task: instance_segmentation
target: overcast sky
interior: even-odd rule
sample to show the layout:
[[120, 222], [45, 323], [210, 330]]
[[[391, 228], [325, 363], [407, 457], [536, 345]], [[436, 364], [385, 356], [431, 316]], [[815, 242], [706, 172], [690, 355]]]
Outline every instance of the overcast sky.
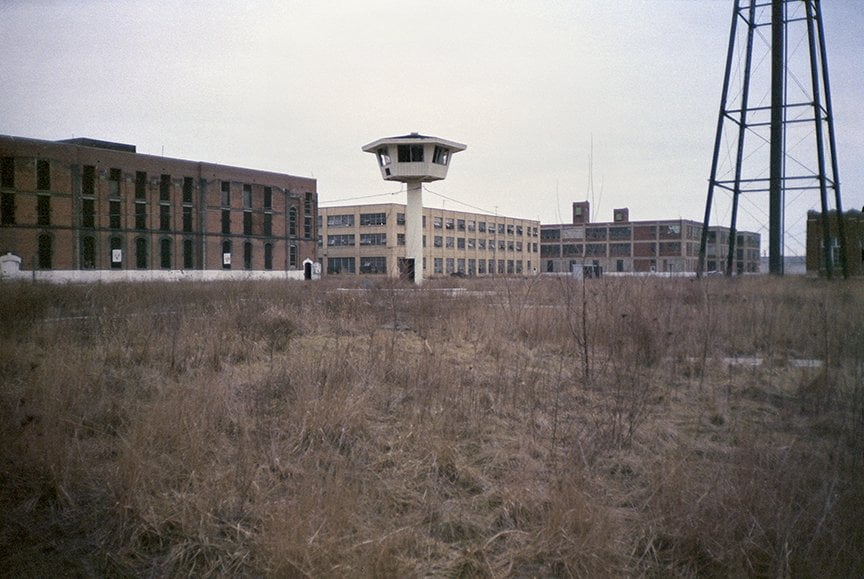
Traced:
[[[429, 184], [425, 204], [465, 210], [481, 209], [550, 223], [570, 220], [570, 202], [590, 198], [594, 220], [611, 221], [612, 208], [629, 207], [631, 219], [687, 218], [702, 221], [732, 13], [733, 0], [363, 0], [267, 1], [131, 0], [0, 0], [0, 133], [52, 140], [82, 136], [135, 144], [139, 152], [316, 177], [320, 203], [381, 194], [359, 202], [405, 202], [397, 184], [382, 182], [373, 157], [359, 149], [377, 138], [415, 131], [465, 143], [469, 149], [453, 157], [447, 180]], [[864, 198], [864, 4], [862, 0], [823, 1], [844, 208], [861, 208]], [[744, 206], [739, 228], [759, 229], [767, 223], [767, 201], [755, 199]], [[787, 210], [787, 254], [802, 253], [803, 215]], [[815, 193], [804, 205], [819, 207]]]

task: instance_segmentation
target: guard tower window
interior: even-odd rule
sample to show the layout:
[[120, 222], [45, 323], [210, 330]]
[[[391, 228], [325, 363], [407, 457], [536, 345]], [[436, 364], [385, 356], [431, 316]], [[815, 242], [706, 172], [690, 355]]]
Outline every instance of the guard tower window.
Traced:
[[398, 160], [400, 163], [405, 162], [424, 162], [423, 147], [422, 145], [398, 145]]
[[383, 167], [387, 166], [391, 164], [391, 158], [387, 147], [381, 147], [376, 152], [380, 166]]
[[433, 159], [433, 163], [443, 165], [447, 165], [449, 161], [449, 157], [450, 153], [449, 149], [440, 146], [436, 146], [434, 150]]

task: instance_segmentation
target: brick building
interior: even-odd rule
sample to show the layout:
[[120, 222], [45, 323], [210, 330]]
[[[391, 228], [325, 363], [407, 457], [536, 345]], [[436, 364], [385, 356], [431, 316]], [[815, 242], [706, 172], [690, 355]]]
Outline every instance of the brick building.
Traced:
[[[441, 277], [455, 274], [468, 276], [525, 275], [535, 272], [539, 262], [539, 221], [533, 220], [431, 208], [423, 209], [423, 259], [424, 277]], [[319, 208], [319, 251], [326, 274], [377, 274], [397, 278], [400, 274], [400, 259], [405, 258], [405, 204], [377, 204]]]
[[11, 253], [21, 258], [22, 269], [49, 273], [74, 272], [73, 279], [147, 279], [163, 277], [169, 272], [222, 272], [214, 277], [237, 277], [236, 272], [257, 272], [266, 277], [303, 277], [304, 264], [318, 260], [315, 230], [317, 203], [315, 179], [208, 163], [137, 154], [135, 146], [88, 139], [49, 141], [0, 135], [0, 255]]
[[[859, 276], [864, 275], [864, 215], [861, 211], [851, 210], [843, 212], [843, 226], [846, 242], [848, 275], [853, 276]], [[824, 249], [823, 222], [821, 212], [809, 211], [807, 215], [806, 252], [806, 267], [807, 273], [824, 275], [826, 271], [826, 257]], [[828, 215], [828, 220], [830, 251], [833, 275], [842, 275], [841, 249], [838, 216], [836, 211], [830, 211]]]
[[[614, 209], [612, 222], [590, 222], [590, 204], [586, 201], [573, 203], [573, 223], [541, 226], [540, 270], [545, 273], [567, 273], [587, 267], [594, 271], [625, 273], [663, 272], [668, 273], [691, 273], [697, 270], [702, 223], [686, 219], [631, 221], [628, 208]], [[736, 240], [736, 258], [734, 262], [735, 273], [758, 273], [760, 266], [760, 237], [758, 233], [738, 232]], [[729, 228], [711, 227], [709, 231], [706, 264], [707, 271], [724, 270], [729, 246]]]

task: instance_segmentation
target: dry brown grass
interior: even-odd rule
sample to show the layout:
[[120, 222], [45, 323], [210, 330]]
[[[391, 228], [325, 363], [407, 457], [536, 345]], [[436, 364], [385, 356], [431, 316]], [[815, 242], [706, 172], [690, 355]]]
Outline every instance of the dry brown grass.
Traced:
[[[530, 280], [454, 280], [464, 292], [454, 295], [433, 281], [421, 292], [385, 281], [340, 289], [335, 282], [64, 286], [0, 284], [0, 570], [6, 576], [103, 575], [260, 575], [293, 577], [422, 576], [483, 577], [564, 576], [864, 576], [864, 288], [857, 282], [836, 283], [799, 279], [610, 279], [585, 282], [543, 278]], [[728, 366], [727, 357], [762, 357], [762, 366]], [[790, 359], [824, 360], [820, 368], [794, 368]]]

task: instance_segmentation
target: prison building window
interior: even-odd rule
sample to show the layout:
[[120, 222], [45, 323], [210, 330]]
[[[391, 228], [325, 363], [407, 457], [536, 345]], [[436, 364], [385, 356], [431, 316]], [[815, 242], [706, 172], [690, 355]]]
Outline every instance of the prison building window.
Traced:
[[122, 269], [122, 242], [121, 237], [110, 237], [110, 254], [109, 256], [111, 269]]
[[14, 225], [16, 222], [16, 218], [15, 214], [16, 204], [15, 193], [3, 192], [0, 196], [0, 225]]
[[485, 275], [486, 271], [486, 265], [485, 260], [481, 259], [477, 261], [477, 271], [479, 275]]
[[183, 181], [182, 198], [182, 202], [185, 204], [192, 204], [193, 202], [194, 181], [192, 177], [184, 177]]
[[397, 233], [397, 245], [402, 246], [406, 244], [405, 238], [405, 234], [403, 233]]
[[37, 195], [37, 225], [44, 226], [51, 226], [51, 197], [48, 195]]
[[445, 239], [445, 247], [448, 248], [453, 248], [454, 246], [454, 237], [448, 235]]
[[297, 210], [294, 206], [289, 209], [289, 229], [288, 233], [289, 237], [297, 237]]
[[81, 269], [94, 269], [95, 267], [96, 254], [95, 247], [95, 238], [91, 236], [86, 236], [81, 239], [80, 252], [80, 265]]
[[381, 226], [386, 225], [386, 213], [360, 213], [360, 226]]
[[433, 157], [433, 163], [443, 165], [447, 165], [449, 160], [449, 149], [439, 146], [435, 146]]
[[379, 246], [386, 246], [386, 233], [373, 233], [369, 234], [360, 234], [360, 246], [368, 246], [372, 245]]
[[465, 231], [465, 220], [463, 219], [458, 219], [456, 223], [457, 227], [457, 231]]
[[224, 234], [230, 234], [231, 228], [230, 209], [222, 209], [221, 214], [221, 232]]
[[272, 217], [273, 217], [272, 213], [264, 213], [263, 218], [263, 236], [272, 236]]
[[43, 234], [38, 236], [38, 250], [37, 248], [38, 256], [38, 269], [52, 269], [53, 247], [53, 241], [51, 236], [47, 234]]
[[312, 204], [313, 198], [312, 193], [308, 192], [305, 194], [304, 209], [304, 239], [311, 239], [313, 230], [312, 223]]
[[184, 232], [193, 232], [193, 208], [185, 205], [182, 209], [182, 228]]
[[50, 164], [48, 160], [40, 159], [37, 162], [37, 190], [47, 191], [51, 189], [51, 185]]
[[433, 243], [434, 247], [439, 248], [441, 248], [443, 244], [443, 237], [441, 236], [434, 236]]
[[172, 245], [170, 239], [161, 239], [160, 242], [160, 267], [163, 269], [171, 269], [172, 263]]
[[171, 227], [171, 206], [168, 204], [161, 204], [159, 208], [160, 208], [160, 231], [170, 231]]
[[121, 173], [120, 169], [114, 168], [109, 169], [108, 188], [108, 193], [110, 197], [120, 197], [120, 189]]
[[244, 269], [248, 270], [252, 269], [252, 262], [253, 246], [251, 242], [248, 241], [244, 243]]
[[264, 187], [263, 206], [265, 210], [272, 210], [272, 187]]
[[442, 228], [442, 224], [443, 222], [441, 217], [433, 217], [433, 227], [437, 229], [441, 229]]
[[289, 247], [289, 268], [296, 268], [298, 259], [297, 255], [297, 246], [292, 243]]
[[82, 199], [81, 212], [81, 226], [85, 228], [95, 228], [95, 199]]
[[508, 224], [506, 225], [507, 235], [512, 236], [514, 235], [514, 225], [512, 224]]
[[243, 213], [243, 231], [244, 235], [252, 235], [252, 212], [249, 210], [245, 210]]
[[486, 222], [482, 221], [479, 221], [477, 225], [478, 231], [478, 232], [485, 233], [486, 231]]
[[449, 230], [453, 230], [455, 222], [453, 218], [445, 218], [445, 223], [444, 228]]
[[465, 238], [457, 238], [457, 249], [465, 250]]
[[15, 188], [15, 166], [14, 157], [3, 157], [0, 160], [0, 187], [7, 188]]
[[361, 260], [360, 273], [373, 274], [387, 274], [386, 257], [363, 257]]
[[82, 173], [82, 195], [86, 195], [91, 196], [95, 195], [95, 167], [90, 165], [84, 165]]
[[504, 235], [505, 233], [505, 224], [501, 223], [497, 225], [497, 231], [499, 235]]
[[232, 246], [231, 241], [225, 240], [222, 244], [222, 265], [223, 269], [231, 269], [231, 254]]
[[121, 201], [117, 200], [109, 200], [109, 229], [121, 229]]
[[140, 200], [146, 200], [147, 177], [147, 173], [142, 171], [137, 171], [135, 179], [135, 199]]
[[162, 174], [160, 178], [160, 190], [159, 197], [160, 201], [170, 201], [171, 176], [167, 174]]
[[[327, 219], [327, 223], [328, 227], [354, 227], [354, 214], [346, 214], [344, 215], [328, 215]], [[296, 219], [296, 209], [295, 211], [295, 221]]]
[[183, 269], [194, 269], [194, 245], [192, 239], [183, 239]]
[[327, 241], [328, 247], [347, 246], [355, 246], [355, 234], [337, 234], [335, 235], [327, 235]]
[[138, 269], [147, 269], [148, 265], [148, 256], [147, 239], [138, 237], [135, 241], [136, 267]]
[[327, 267], [327, 273], [331, 274], [348, 273], [355, 274], [355, 257], [332, 257], [328, 258]]
[[230, 207], [231, 200], [230, 189], [230, 181], [221, 181], [221, 207]]
[[147, 215], [147, 207], [146, 202], [142, 201], [135, 201], [135, 229], [140, 230], [146, 229]]
[[273, 270], [273, 245], [267, 242], [264, 246], [264, 270]]
[[397, 225], [405, 225], [406, 221], [405, 220], [405, 214], [403, 213], [397, 213], [396, 221]]
[[446, 258], [445, 261], [445, 273], [450, 274], [451, 274], [455, 273], [455, 259], [453, 258]]

